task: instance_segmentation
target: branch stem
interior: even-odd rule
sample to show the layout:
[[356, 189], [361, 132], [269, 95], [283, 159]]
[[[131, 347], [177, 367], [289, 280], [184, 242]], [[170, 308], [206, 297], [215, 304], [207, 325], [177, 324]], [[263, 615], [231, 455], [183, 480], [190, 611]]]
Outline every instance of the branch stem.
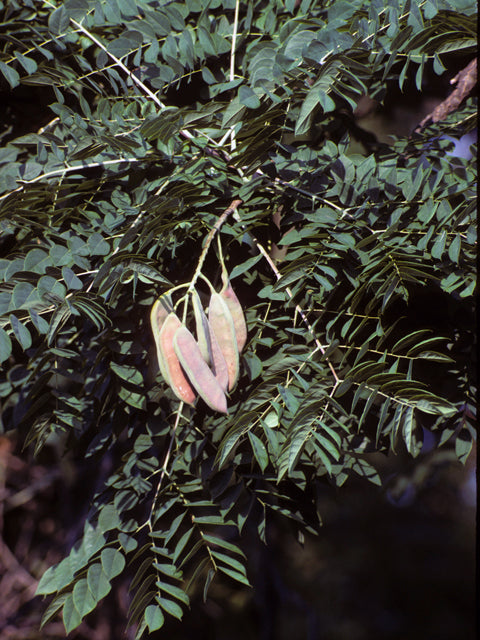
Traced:
[[[303, 322], [314, 339], [317, 349], [325, 356], [326, 351], [325, 347], [321, 344], [316, 335], [314, 330], [301, 306], [295, 303], [295, 310], [300, 316]], [[247, 233], [254, 243], [259, 251], [267, 262], [274, 273], [277, 281], [281, 279], [282, 276], [269, 254], [261, 244], [247, 231]], [[335, 386], [339, 384], [340, 380], [333, 366], [328, 358], [325, 359], [335, 379]], [[293, 300], [293, 293], [289, 287], [286, 287], [285, 290], [290, 300]], [[236, 220], [241, 222], [239, 215], [234, 212], [234, 216]]]
[[176, 432], [181, 418], [182, 417], [183, 401], [181, 401], [177, 410], [177, 414], [171, 435], [168, 448], [164, 459], [156, 489], [147, 523], [150, 531], [153, 530], [152, 520], [155, 507], [162, 483], [167, 471], [168, 464], [170, 459]]
[[242, 204], [242, 200], [238, 199], [234, 199], [227, 209], [220, 216], [204, 240], [202, 251], [198, 262], [197, 267], [190, 284], [188, 291], [189, 292], [193, 291], [196, 281], [200, 277], [204, 262], [211, 244], [216, 234], [228, 217], [230, 215], [235, 212], [239, 205]]
[[[231, 49], [230, 62], [230, 82], [233, 82], [235, 75], [235, 54], [237, 34], [238, 27], [239, 11], [240, 0], [236, 0], [235, 9], [233, 28]], [[230, 145], [230, 149], [232, 153], [236, 150], [235, 130], [233, 126], [231, 128], [230, 135], [231, 141]]]

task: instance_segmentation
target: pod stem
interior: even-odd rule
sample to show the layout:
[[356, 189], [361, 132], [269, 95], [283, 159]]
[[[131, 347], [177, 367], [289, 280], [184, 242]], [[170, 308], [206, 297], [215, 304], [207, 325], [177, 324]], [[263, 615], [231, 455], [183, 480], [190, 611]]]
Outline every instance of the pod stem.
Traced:
[[228, 285], [228, 274], [224, 261], [223, 252], [221, 243], [220, 238], [220, 236], [217, 236], [217, 240], [219, 259], [222, 271], [221, 277], [222, 279], [222, 285], [225, 289]]
[[230, 215], [235, 212], [238, 207], [242, 203], [242, 199], [234, 199], [227, 209], [220, 216], [204, 240], [202, 251], [196, 269], [187, 291], [190, 292], [194, 289], [197, 279], [201, 276], [201, 272], [207, 254], [214, 237], [228, 217]]
[[211, 283], [208, 278], [201, 273], [199, 273], [199, 277], [206, 282], [211, 293], [215, 293], [215, 289]]
[[[188, 297], [188, 293], [189, 289], [187, 289], [187, 292], [177, 301], [173, 307], [175, 312], [177, 308], [183, 301], [184, 305], [182, 317], [182, 322], [185, 323], [187, 310]], [[185, 289], [189, 287], [189, 283], [182, 283], [168, 290], [168, 292], [171, 296], [171, 293], [178, 290]]]

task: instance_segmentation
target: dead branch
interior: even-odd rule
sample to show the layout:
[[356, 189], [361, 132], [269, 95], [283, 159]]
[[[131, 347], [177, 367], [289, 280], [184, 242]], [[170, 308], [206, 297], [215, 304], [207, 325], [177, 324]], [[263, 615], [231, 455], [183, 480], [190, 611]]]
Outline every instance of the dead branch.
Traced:
[[421, 121], [415, 131], [417, 133], [429, 122], [434, 123], [445, 119], [451, 113], [456, 110], [465, 98], [470, 94], [477, 82], [477, 60], [475, 57], [471, 62], [454, 77], [450, 82], [451, 85], [456, 85], [451, 94], [443, 101], [429, 114]]

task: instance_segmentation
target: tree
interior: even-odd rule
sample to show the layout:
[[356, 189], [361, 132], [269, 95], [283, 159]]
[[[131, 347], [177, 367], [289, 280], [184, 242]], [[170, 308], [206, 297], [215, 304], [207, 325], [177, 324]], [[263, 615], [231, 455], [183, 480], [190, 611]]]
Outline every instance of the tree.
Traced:
[[[137, 568], [129, 624], [138, 625], [137, 637], [162, 627], [166, 615], [180, 618], [189, 601], [189, 585], [201, 583], [205, 598], [212, 580], [223, 574], [240, 584], [249, 584], [241, 535], [247, 520], [264, 542], [271, 512], [291, 520], [300, 533], [318, 531], [317, 493], [329, 483], [340, 487], [352, 474], [382, 484], [370, 454], [405, 447], [412, 457], [420, 455], [425, 432], [433, 432], [436, 447], [452, 447], [464, 463], [474, 439], [473, 293], [475, 284], [475, 170], [471, 161], [452, 156], [450, 136], [461, 136], [475, 127], [476, 101], [470, 94], [471, 67], [458, 77], [456, 97], [406, 138], [371, 145], [358, 131], [353, 114], [361, 95], [382, 101], [393, 84], [422, 90], [426, 73], [441, 75], [462, 56], [473, 56], [476, 48], [474, 3], [437, 0], [322, 2], [253, 2], [118, 0], [104, 4], [95, 0], [10, 0], [2, 9], [7, 36], [0, 59], [5, 88], [48, 87], [54, 118], [24, 136], [5, 129], [0, 161], [1, 217], [0, 353], [5, 375], [1, 388], [4, 430], [17, 430], [38, 453], [51, 437], [63, 435], [67, 447], [99, 460], [115, 451], [119, 464], [93, 498], [81, 539], [64, 560], [44, 573], [37, 593], [54, 594], [43, 621], [61, 612], [67, 632], [75, 628], [111, 589], [111, 581], [132, 559]], [[180, 401], [158, 370], [149, 311], [160, 296], [171, 292], [182, 322], [194, 331], [191, 297], [179, 296], [179, 284], [205, 298], [227, 273], [246, 314], [249, 340], [240, 359], [240, 377], [228, 396], [228, 416], [197, 400], [192, 406]], [[362, 152], [351, 150], [353, 137], [360, 136]]]

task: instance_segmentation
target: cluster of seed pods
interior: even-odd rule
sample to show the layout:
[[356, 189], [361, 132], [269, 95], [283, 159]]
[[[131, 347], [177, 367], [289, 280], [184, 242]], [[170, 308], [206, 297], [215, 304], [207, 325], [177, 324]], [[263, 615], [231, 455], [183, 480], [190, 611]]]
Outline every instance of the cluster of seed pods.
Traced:
[[203, 308], [198, 292], [194, 288], [189, 294], [194, 316], [196, 337], [179, 318], [174, 309], [170, 291], [163, 294], [153, 305], [150, 318], [156, 345], [158, 362], [162, 376], [179, 399], [189, 405], [193, 405], [199, 396], [211, 409], [227, 414], [227, 392], [232, 390], [237, 381], [239, 373], [239, 356], [247, 340], [247, 330], [244, 314], [240, 303], [224, 272], [221, 292], [216, 292], [212, 287], [207, 313]]

